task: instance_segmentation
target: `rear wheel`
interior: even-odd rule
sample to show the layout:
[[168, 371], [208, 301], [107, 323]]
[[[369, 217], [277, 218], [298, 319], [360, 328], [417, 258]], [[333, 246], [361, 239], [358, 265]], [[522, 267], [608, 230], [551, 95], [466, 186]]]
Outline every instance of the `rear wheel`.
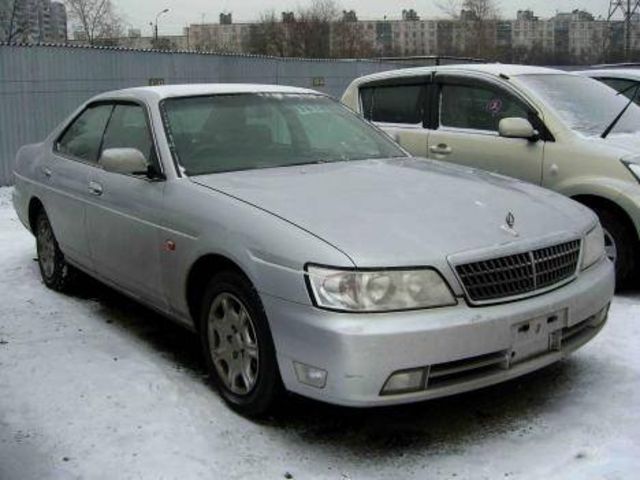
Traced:
[[211, 281], [205, 294], [201, 311], [200, 330], [202, 344], [207, 365], [212, 379], [226, 403], [237, 412], [249, 416], [257, 416], [264, 415], [274, 407], [283, 391], [275, 354], [275, 350], [265, 312], [257, 292], [245, 277], [235, 272], [226, 272], [215, 276]]
[[631, 280], [637, 264], [637, 256], [636, 252], [637, 240], [635, 232], [627, 220], [614, 210], [604, 207], [592, 207], [599, 218], [604, 230], [605, 244], [605, 251], [608, 258], [615, 264], [616, 278], [617, 287], [623, 287], [628, 285]]
[[35, 233], [39, 267], [43, 281], [48, 288], [61, 292], [66, 291], [70, 288], [76, 275], [75, 269], [66, 262], [64, 255], [60, 249], [46, 213], [43, 210], [38, 213], [36, 220], [36, 229]]

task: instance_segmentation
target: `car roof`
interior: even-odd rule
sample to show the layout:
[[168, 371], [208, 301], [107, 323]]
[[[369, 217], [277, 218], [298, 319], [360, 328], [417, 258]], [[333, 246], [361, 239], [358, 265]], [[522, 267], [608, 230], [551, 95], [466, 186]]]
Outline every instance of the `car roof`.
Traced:
[[261, 93], [302, 94], [322, 94], [313, 90], [295, 87], [274, 85], [252, 84], [222, 84], [213, 83], [209, 84], [186, 84], [168, 85], [148, 87], [138, 87], [107, 92], [100, 94], [91, 100], [97, 100], [124, 97], [144, 98], [148, 99], [152, 98], [158, 101], [168, 98], [228, 94]]
[[576, 72], [584, 75], [594, 77], [606, 76], [614, 78], [629, 79], [636, 80], [640, 79], [640, 68], [611, 68], [607, 69], [603, 69], [587, 70]]
[[475, 72], [488, 75], [498, 76], [502, 75], [511, 76], [530, 74], [567, 74], [567, 72], [560, 70], [543, 67], [496, 63], [484, 64], [477, 64], [467, 64], [420, 67], [401, 69], [382, 72], [369, 75], [360, 78], [355, 82], [362, 83], [371, 80], [380, 80], [384, 79], [411, 76], [429, 75], [434, 72], [438, 73], [447, 72]]

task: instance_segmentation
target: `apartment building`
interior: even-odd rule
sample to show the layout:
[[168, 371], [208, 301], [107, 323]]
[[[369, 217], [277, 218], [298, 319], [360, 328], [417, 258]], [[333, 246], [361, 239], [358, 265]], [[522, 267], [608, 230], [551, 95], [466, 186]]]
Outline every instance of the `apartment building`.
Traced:
[[233, 23], [232, 14], [221, 13], [220, 16], [220, 23], [215, 24], [211, 23], [193, 24], [184, 29], [184, 34], [187, 39], [187, 43], [191, 49], [198, 50], [223, 51], [233, 53], [241, 53], [246, 51], [251, 31], [252, 24], [246, 23]]
[[0, 42], [9, 40], [29, 43], [46, 42], [64, 43], [67, 39], [67, 18], [66, 9], [63, 3], [49, 0], [0, 0]]
[[[561, 58], [573, 58], [584, 61], [595, 60], [607, 49], [624, 50], [625, 22], [610, 22], [595, 18], [592, 14], [583, 10], [560, 13], [550, 19], [541, 19], [531, 10], [519, 11], [515, 19], [495, 20], [484, 21], [479, 31], [479, 22], [472, 12], [463, 10], [458, 19], [422, 19], [415, 10], [403, 10], [399, 19], [360, 20], [354, 10], [343, 12], [341, 18], [332, 24], [329, 31], [331, 55], [344, 56], [354, 55], [380, 56], [475, 55], [481, 50], [491, 52], [520, 51]], [[203, 50], [214, 50], [240, 53], [250, 51], [250, 45], [256, 46], [251, 37], [256, 31], [256, 25], [246, 23], [234, 24], [231, 14], [221, 14], [219, 23], [194, 24], [184, 29], [189, 48]], [[294, 12], [283, 12], [279, 20], [286, 39], [296, 19]], [[640, 18], [632, 24], [632, 48], [640, 51]]]

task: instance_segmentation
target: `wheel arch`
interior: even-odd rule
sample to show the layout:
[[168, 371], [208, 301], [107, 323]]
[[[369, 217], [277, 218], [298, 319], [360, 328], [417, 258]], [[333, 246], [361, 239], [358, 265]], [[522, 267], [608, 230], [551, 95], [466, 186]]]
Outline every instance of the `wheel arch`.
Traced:
[[602, 196], [590, 194], [579, 194], [570, 198], [592, 209], [604, 208], [613, 212], [622, 219], [629, 228], [634, 232], [636, 241], [639, 241], [638, 233], [632, 218], [624, 208], [614, 201], [608, 198]]
[[190, 316], [197, 331], [199, 327], [200, 312], [202, 305], [202, 301], [209, 282], [213, 274], [225, 271], [232, 271], [238, 273], [244, 277], [253, 285], [254, 284], [246, 273], [235, 261], [224, 255], [211, 253], [203, 255], [196, 260], [191, 267], [187, 276], [185, 287], [185, 291], [186, 301]]
[[38, 215], [42, 211], [46, 212], [46, 211], [42, 202], [37, 196], [33, 196], [29, 201], [28, 208], [28, 221], [31, 232], [35, 234], [36, 230], [36, 223]]

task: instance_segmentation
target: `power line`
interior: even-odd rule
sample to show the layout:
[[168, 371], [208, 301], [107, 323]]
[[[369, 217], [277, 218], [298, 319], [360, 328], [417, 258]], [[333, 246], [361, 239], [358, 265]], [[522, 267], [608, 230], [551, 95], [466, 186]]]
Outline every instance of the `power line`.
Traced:
[[632, 30], [634, 17], [640, 13], [640, 0], [610, 0], [609, 12], [607, 21], [611, 22], [613, 18], [617, 13], [621, 13], [623, 17], [625, 26], [625, 54], [627, 61], [631, 61], [632, 51], [633, 51], [632, 38]]

